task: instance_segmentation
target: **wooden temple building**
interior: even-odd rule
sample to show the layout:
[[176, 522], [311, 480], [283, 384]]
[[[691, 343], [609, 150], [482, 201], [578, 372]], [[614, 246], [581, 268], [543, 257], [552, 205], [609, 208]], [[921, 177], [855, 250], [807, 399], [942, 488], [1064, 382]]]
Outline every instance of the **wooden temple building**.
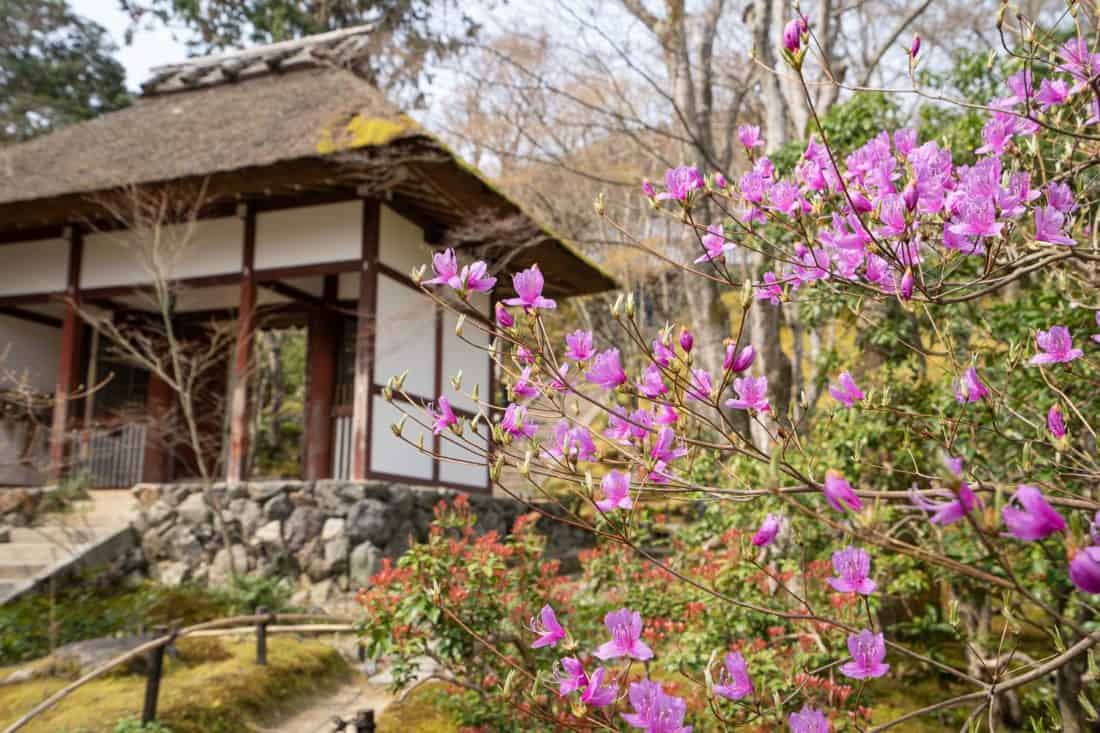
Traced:
[[[495, 384], [490, 358], [455, 335], [455, 316], [439, 309], [413, 284], [408, 273], [444, 246], [454, 246], [461, 259], [486, 258], [508, 293], [509, 274], [539, 262], [552, 298], [613, 289], [615, 281], [538, 223], [348, 68], [363, 38], [352, 29], [156, 69], [133, 106], [0, 150], [0, 381], [46, 396], [46, 413], [37, 423], [8, 413], [0, 419], [0, 484], [38, 484], [80, 469], [97, 485], [118, 486], [189, 479], [186, 451], [165, 438], [182, 428], [170, 418], [179, 396], [154, 373], [125, 358], [86, 314], [90, 312], [157, 321], [165, 289], [170, 287], [169, 320], [181, 331], [216, 322], [232, 334], [202, 389], [211, 398], [201, 417], [203, 430], [218, 439], [218, 471], [230, 482], [249, 479], [249, 384], [253, 333], [270, 318], [307, 329], [306, 401], [300, 478], [388, 479], [476, 490], [488, 488], [487, 466], [438, 461], [399, 440], [390, 429], [399, 412], [380, 395], [388, 377], [409, 369], [405, 390], [419, 401], [447, 394], [458, 412], [476, 409], [450, 385], [448, 375], [463, 371], [462, 391], [490, 395]], [[194, 200], [164, 208], [175, 216], [154, 228], [118, 213], [147, 191]], [[474, 298], [472, 318], [490, 319], [493, 301]], [[478, 329], [466, 328], [464, 338], [485, 341]]]

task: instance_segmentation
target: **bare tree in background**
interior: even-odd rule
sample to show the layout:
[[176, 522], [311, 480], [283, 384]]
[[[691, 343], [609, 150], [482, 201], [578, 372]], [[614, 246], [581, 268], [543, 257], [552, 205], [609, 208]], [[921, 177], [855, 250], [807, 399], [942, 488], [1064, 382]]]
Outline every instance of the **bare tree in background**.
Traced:
[[[891, 53], [918, 31], [940, 47], [940, 64], [949, 60], [949, 49], [987, 47], [995, 41], [974, 30], [998, 8], [995, 1], [868, 0], [851, 4], [826, 0], [801, 4], [816, 33], [814, 44], [822, 61], [808, 73], [813, 82], [806, 87], [777, 64], [777, 47], [784, 24], [796, 15], [796, 5], [789, 0], [617, 1], [557, 0], [522, 19], [511, 20], [496, 33], [487, 25], [470, 57], [454, 70], [465, 93], [442, 113], [446, 128], [482, 167], [498, 169], [502, 183], [570, 238], [592, 247], [625, 243], [613, 232], [592, 230], [591, 203], [602, 193], [605, 206], [623, 219], [651, 219], [636, 193], [639, 179], [683, 163], [733, 178], [748, 162], [734, 135], [739, 123], [760, 124], [771, 151], [805, 135], [810, 119], [810, 104], [822, 114], [841, 98], [842, 87], [894, 83], [906, 72]], [[601, 255], [631, 289], [644, 281], [651, 292], [672, 294], [652, 304], [655, 323], [673, 319], [682, 307], [693, 314], [699, 361], [716, 372], [739, 304], [721, 300], [715, 282], [693, 277], [689, 288], [682, 274], [643, 253], [621, 254], [604, 249]], [[829, 332], [813, 324], [785, 323], [781, 309], [755, 309], [746, 338], [755, 343], [781, 414], [804, 387], [819, 381], [802, 370], [804, 340], [809, 345], [809, 363], [828, 345]], [[665, 223], [655, 221], [646, 238], [657, 253], [683, 263], [699, 254], [699, 238], [668, 237]], [[741, 279], [758, 279], [764, 257], [744, 249], [731, 274]], [[782, 349], [780, 335], [787, 327], [794, 334], [792, 355]], [[595, 309], [581, 318], [599, 322]]]
[[[131, 187], [118, 195], [100, 197], [95, 201], [114, 227], [105, 233], [137, 260], [148, 277], [147, 284], [133, 290], [133, 300], [120, 307], [111, 302], [79, 302], [80, 316], [102, 337], [117, 355], [165, 383], [172, 401], [152, 426], [167, 450], [182, 449], [202, 486], [202, 493], [226, 548], [232, 546], [223, 507], [213, 486], [222, 462], [222, 425], [211, 431], [209, 416], [224, 414], [224, 390], [210, 389], [226, 371], [226, 355], [232, 348], [236, 333], [231, 321], [215, 318], [183, 322], [177, 310], [178, 300], [186, 295], [175, 278], [181, 260], [190, 255], [205, 198], [204, 186]], [[231, 573], [236, 575], [232, 554], [228, 552]]]

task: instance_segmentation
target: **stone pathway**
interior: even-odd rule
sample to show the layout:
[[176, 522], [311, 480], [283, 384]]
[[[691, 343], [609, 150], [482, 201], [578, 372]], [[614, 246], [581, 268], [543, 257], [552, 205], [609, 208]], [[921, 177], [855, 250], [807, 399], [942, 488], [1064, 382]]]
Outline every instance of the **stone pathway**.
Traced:
[[[357, 675], [356, 678], [324, 697], [316, 700], [291, 716], [270, 727], [256, 727], [258, 733], [329, 733], [336, 730], [333, 720], [337, 717], [348, 721], [353, 720], [360, 710], [372, 709], [375, 713], [376, 721], [380, 717], [381, 713], [393, 700], [392, 696], [382, 687], [371, 685], [364, 676]], [[349, 726], [346, 733], [354, 733], [354, 728]]]

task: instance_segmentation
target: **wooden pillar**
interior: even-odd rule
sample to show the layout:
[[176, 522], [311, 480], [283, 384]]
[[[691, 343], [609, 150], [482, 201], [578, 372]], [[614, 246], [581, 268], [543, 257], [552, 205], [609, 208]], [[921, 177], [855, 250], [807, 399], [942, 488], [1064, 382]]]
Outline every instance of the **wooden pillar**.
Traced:
[[[333, 424], [332, 407], [336, 378], [338, 333], [340, 322], [334, 311], [323, 306], [314, 306], [310, 311], [307, 332], [307, 363], [305, 447], [305, 459], [303, 467], [303, 477], [307, 480], [330, 478], [332, 474]], [[338, 299], [338, 276], [327, 274], [324, 278], [323, 301], [334, 306]]]
[[366, 479], [369, 472], [369, 463], [372, 411], [370, 406], [374, 375], [375, 329], [374, 317], [377, 310], [377, 264], [380, 242], [380, 202], [375, 199], [365, 199], [363, 212], [362, 249], [357, 315], [355, 375], [353, 398], [351, 479], [356, 480]]
[[74, 413], [72, 397], [78, 389], [80, 368], [83, 325], [78, 309], [80, 276], [83, 248], [83, 233], [76, 226], [68, 229], [69, 249], [65, 309], [62, 322], [60, 356], [54, 398], [51, 435], [49, 476], [52, 481], [65, 476], [68, 450], [68, 435], [71, 417]]
[[146, 438], [143, 463], [142, 481], [148, 483], [163, 483], [171, 480], [171, 457], [172, 453], [168, 444], [171, 439], [172, 427], [169, 422], [175, 398], [175, 394], [170, 385], [154, 373], [150, 373], [147, 388], [146, 402], [150, 420]]
[[233, 368], [233, 386], [230, 404], [230, 442], [227, 466], [227, 481], [232, 484], [248, 480], [249, 429], [249, 414], [248, 393], [255, 317], [256, 285], [254, 266], [255, 236], [255, 208], [249, 203], [244, 210], [244, 231], [237, 328]]

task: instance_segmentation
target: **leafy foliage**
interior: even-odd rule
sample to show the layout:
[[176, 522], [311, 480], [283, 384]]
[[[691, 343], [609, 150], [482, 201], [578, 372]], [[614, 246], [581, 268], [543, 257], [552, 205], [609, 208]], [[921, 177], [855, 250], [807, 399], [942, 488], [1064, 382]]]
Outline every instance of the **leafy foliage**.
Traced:
[[24, 140], [63, 125], [88, 119], [130, 104], [130, 96], [125, 87], [125, 71], [114, 55], [117, 50], [102, 26], [72, 12], [65, 0], [0, 0], [0, 143]]

